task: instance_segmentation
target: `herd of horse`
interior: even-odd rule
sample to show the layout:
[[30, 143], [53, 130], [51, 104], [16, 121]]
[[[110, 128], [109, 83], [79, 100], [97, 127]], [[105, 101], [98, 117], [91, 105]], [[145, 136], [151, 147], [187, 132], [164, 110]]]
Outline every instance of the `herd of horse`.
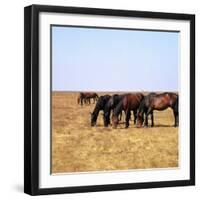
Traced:
[[99, 96], [98, 95], [97, 93], [93, 92], [80, 92], [77, 100], [78, 104], [84, 105], [83, 104], [83, 103], [88, 104], [92, 103], [91, 102], [91, 99], [93, 99], [93, 103], [95, 103], [95, 101], [97, 101]]
[[139, 92], [123, 94], [106, 95], [98, 96], [98, 94], [93, 92], [81, 92], [78, 97], [78, 104], [89, 104], [92, 102], [89, 100], [93, 99], [93, 103], [97, 102], [96, 103], [95, 107], [91, 115], [91, 127], [96, 125], [100, 110], [103, 111], [103, 118], [104, 126], [107, 127], [112, 123], [113, 128], [117, 128], [123, 112], [125, 113], [125, 128], [129, 128], [129, 123], [131, 116], [132, 111], [134, 119], [134, 124], [139, 128], [143, 126], [148, 127], [148, 116], [152, 117], [151, 118], [151, 126], [154, 127], [154, 113], [153, 115], [154, 110], [161, 111], [166, 110], [164, 109], [170, 108], [173, 110], [174, 120], [174, 127], [177, 127], [179, 124], [179, 111], [178, 107], [179, 97], [177, 93], [170, 92], [158, 93], [150, 93], [147, 95], [143, 95], [145, 94]]

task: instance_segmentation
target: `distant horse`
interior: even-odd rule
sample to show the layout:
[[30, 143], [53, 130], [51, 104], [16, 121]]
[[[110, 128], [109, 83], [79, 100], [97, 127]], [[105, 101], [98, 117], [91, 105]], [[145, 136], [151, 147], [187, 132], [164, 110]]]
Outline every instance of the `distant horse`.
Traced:
[[[112, 96], [108, 95], [103, 95], [105, 96], [100, 96], [98, 99], [94, 109], [92, 113], [91, 114], [91, 126], [95, 126], [96, 124], [97, 119], [100, 111], [103, 110], [104, 110], [106, 104], [110, 98]], [[105, 125], [105, 120], [104, 123]]]
[[77, 100], [78, 104], [79, 104], [83, 105], [83, 101], [85, 104], [88, 103], [90, 104], [90, 99], [93, 99], [93, 103], [95, 103], [96, 100], [97, 102], [98, 97], [97, 93], [93, 92], [80, 92], [80, 93]]
[[132, 111], [135, 113], [137, 113], [137, 109], [139, 108], [140, 103], [142, 100], [144, 96], [142, 93], [131, 93], [124, 95], [124, 96], [120, 102], [118, 104], [114, 110], [112, 118], [112, 122], [113, 128], [116, 128], [119, 122], [119, 118], [118, 117], [121, 111], [124, 110], [126, 115], [125, 124], [125, 128], [128, 128], [129, 126], [129, 122], [131, 114], [131, 110]]
[[[110, 97], [110, 98], [106, 104], [104, 110], [104, 126], [107, 127], [108, 127], [108, 126], [110, 123], [110, 116], [112, 109], [114, 112], [114, 110], [120, 101], [123, 99], [124, 95], [125, 94], [120, 95], [118, 94], [114, 94], [114, 95]], [[119, 115], [120, 115], [119, 119], [121, 120], [122, 115], [122, 111]]]
[[[151, 115], [151, 125], [153, 128], [154, 124], [154, 118], [153, 111], [155, 110], [162, 111], [170, 107], [171, 108], [173, 109], [174, 117], [175, 121], [174, 125], [175, 127], [178, 126], [178, 112], [179, 114], [178, 107], [178, 96], [176, 93], [168, 92], [167, 92], [159, 94], [151, 93], [149, 95], [145, 96], [139, 107], [137, 117], [137, 127], [141, 127], [144, 121], [145, 126], [148, 126], [148, 116]], [[145, 115], [145, 121], [144, 118], [144, 113]]]

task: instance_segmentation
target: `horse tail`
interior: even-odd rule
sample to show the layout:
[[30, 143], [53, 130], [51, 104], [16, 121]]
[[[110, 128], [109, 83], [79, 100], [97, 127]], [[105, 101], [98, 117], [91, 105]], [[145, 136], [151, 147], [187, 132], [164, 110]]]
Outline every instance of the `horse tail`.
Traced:
[[77, 99], [77, 103], [80, 104], [81, 94], [80, 92], [79, 95]]
[[174, 110], [177, 114], [178, 113], [179, 101], [179, 96], [177, 94], [177, 98], [175, 103]]
[[145, 100], [144, 96], [142, 96], [141, 101], [139, 106], [137, 115], [140, 115], [138, 114], [143, 115], [145, 108]]
[[144, 100], [145, 96], [142, 92], [141, 94], [141, 98], [140, 101], [142, 102]]

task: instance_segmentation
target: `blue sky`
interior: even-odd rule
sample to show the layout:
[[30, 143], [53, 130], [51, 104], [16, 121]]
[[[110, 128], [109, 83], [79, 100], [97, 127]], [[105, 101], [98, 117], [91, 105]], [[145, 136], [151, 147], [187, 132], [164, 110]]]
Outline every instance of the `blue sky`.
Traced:
[[143, 30], [129, 30], [93, 28], [64, 27], [52, 26], [52, 89], [55, 91], [59, 90], [70, 91], [155, 91], [178, 91], [178, 41], [179, 33], [175, 32], [141, 31]]

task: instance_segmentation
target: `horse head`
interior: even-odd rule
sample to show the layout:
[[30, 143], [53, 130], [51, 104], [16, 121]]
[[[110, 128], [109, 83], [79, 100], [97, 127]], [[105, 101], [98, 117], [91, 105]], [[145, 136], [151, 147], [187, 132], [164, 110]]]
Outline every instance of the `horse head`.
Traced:
[[141, 112], [140, 114], [138, 111], [137, 116], [137, 121], [136, 126], [137, 128], [141, 128], [142, 127], [144, 120], [144, 118]]
[[119, 120], [117, 116], [116, 115], [112, 115], [112, 124], [113, 128], [117, 128], [117, 126], [119, 122]]
[[96, 126], [97, 116], [93, 113], [91, 113], [91, 126]]

